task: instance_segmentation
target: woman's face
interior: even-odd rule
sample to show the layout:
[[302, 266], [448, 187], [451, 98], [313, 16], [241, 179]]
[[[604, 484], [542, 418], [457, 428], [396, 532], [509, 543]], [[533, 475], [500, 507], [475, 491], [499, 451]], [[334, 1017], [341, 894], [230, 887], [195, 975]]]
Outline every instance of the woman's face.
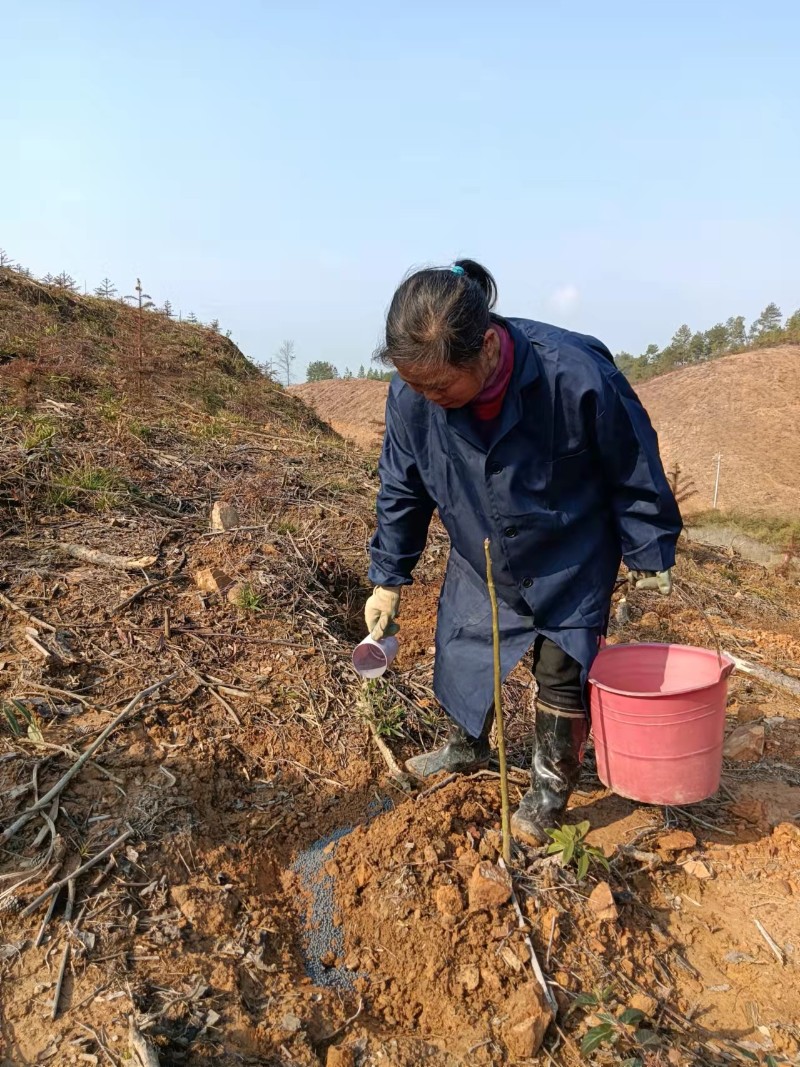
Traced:
[[484, 337], [484, 344], [478, 359], [466, 367], [454, 367], [435, 370], [422, 366], [418, 367], [413, 364], [398, 369], [399, 376], [416, 392], [422, 395], [428, 400], [446, 409], [460, 408], [467, 405], [479, 395], [496, 366], [499, 355], [499, 338], [493, 329], [489, 329]]

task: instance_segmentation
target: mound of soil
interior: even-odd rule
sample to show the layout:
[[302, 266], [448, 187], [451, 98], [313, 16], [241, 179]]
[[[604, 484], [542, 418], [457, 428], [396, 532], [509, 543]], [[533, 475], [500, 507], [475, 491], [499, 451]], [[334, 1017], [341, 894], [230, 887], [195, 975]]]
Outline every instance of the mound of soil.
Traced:
[[371, 451], [377, 451], [380, 447], [385, 429], [385, 408], [389, 385], [385, 382], [361, 379], [313, 382], [290, 387], [289, 392], [299, 397], [314, 410], [316, 414], [343, 437]]

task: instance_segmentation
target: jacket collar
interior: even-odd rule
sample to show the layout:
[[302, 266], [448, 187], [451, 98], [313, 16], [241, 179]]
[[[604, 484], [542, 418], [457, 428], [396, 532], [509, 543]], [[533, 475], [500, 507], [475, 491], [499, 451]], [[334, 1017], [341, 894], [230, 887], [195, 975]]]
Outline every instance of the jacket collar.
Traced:
[[512, 374], [499, 418], [499, 423], [488, 446], [483, 440], [477, 430], [474, 416], [469, 407], [448, 410], [440, 409], [445, 418], [449, 428], [481, 451], [488, 452], [517, 425], [522, 415], [522, 391], [536, 383], [541, 373], [538, 357], [528, 337], [508, 319], [501, 322], [511, 335], [514, 345], [514, 364]]

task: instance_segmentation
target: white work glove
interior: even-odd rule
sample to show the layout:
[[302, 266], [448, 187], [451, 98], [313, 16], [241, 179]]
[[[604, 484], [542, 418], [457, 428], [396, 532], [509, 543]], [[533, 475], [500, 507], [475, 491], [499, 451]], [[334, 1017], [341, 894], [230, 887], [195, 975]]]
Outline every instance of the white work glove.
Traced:
[[657, 591], [664, 596], [670, 596], [673, 586], [671, 568], [661, 572], [651, 571], [630, 571], [628, 577], [630, 588]]
[[399, 613], [401, 587], [390, 587], [376, 586], [366, 603], [364, 616], [368, 630], [373, 640], [379, 640], [387, 636], [394, 636], [399, 630], [399, 625], [394, 621]]

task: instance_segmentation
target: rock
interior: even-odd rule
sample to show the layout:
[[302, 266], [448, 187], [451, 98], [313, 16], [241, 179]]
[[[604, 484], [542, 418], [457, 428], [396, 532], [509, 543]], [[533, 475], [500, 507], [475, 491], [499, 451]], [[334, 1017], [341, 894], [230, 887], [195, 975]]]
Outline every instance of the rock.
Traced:
[[323, 967], [328, 968], [333, 968], [336, 964], [336, 957], [334, 951], [328, 951], [320, 956], [320, 962]]
[[754, 762], [760, 760], [763, 755], [765, 740], [765, 727], [759, 723], [748, 723], [734, 729], [724, 743], [723, 754], [726, 759], [743, 762]]
[[221, 501], [217, 501], [213, 506], [211, 514], [211, 530], [224, 531], [238, 527], [241, 523], [237, 509], [231, 504]]
[[658, 853], [667, 858], [669, 858], [682, 851], [686, 851], [696, 847], [697, 843], [695, 836], [690, 831], [680, 830], [676, 830], [660, 837], [657, 842], [656, 847]]
[[683, 870], [689, 875], [695, 877], [700, 880], [706, 880], [712, 877], [712, 871], [702, 860], [690, 859], [683, 864]]
[[437, 910], [443, 916], [455, 917], [461, 914], [463, 910], [463, 901], [458, 887], [454, 885], [443, 885], [438, 887], [434, 895], [434, 899]]
[[203, 592], [224, 594], [234, 581], [230, 576], [220, 569], [211, 567], [201, 569], [196, 572], [194, 578], [196, 586]]
[[761, 721], [766, 717], [767, 713], [762, 705], [754, 704], [746, 704], [739, 707], [737, 714], [738, 722], [742, 724]]
[[766, 806], [764, 801], [751, 797], [743, 797], [729, 806], [729, 812], [737, 818], [749, 823], [756, 825], [762, 825], [766, 820]]
[[508, 871], [488, 861], [479, 862], [474, 868], [469, 883], [469, 904], [471, 909], [496, 908], [507, 902], [512, 896], [512, 883]]
[[326, 1067], [355, 1067], [355, 1055], [353, 1049], [343, 1046], [333, 1046], [328, 1049], [326, 1060]]
[[610, 887], [607, 882], [600, 882], [589, 896], [588, 904], [596, 919], [602, 922], [616, 922], [618, 918], [618, 910]]
[[284, 1032], [295, 1033], [301, 1029], [302, 1025], [301, 1019], [296, 1015], [292, 1013], [287, 1013], [281, 1018], [280, 1027]]
[[511, 1060], [523, 1060], [532, 1058], [539, 1050], [552, 1017], [549, 1009], [544, 1002], [538, 986], [530, 982], [512, 992], [505, 1005], [507, 1018], [502, 1030], [502, 1036]]
[[643, 629], [652, 630], [659, 629], [661, 620], [657, 613], [653, 611], [648, 611], [643, 614], [640, 620], [640, 627]]
[[653, 997], [646, 994], [637, 993], [633, 995], [628, 1003], [629, 1007], [635, 1010], [640, 1011], [649, 1019], [653, 1019], [658, 1008], [658, 1001]]
[[244, 583], [234, 582], [225, 590], [225, 597], [228, 602], [236, 606], [240, 605], [242, 601], [242, 596], [245, 589]]
[[470, 992], [476, 990], [480, 983], [480, 972], [478, 967], [469, 965], [461, 968], [458, 973], [458, 979], [459, 983], [465, 990]]
[[359, 863], [354, 872], [354, 881], [358, 889], [363, 889], [369, 882], [372, 876], [370, 867], [363, 861]]

